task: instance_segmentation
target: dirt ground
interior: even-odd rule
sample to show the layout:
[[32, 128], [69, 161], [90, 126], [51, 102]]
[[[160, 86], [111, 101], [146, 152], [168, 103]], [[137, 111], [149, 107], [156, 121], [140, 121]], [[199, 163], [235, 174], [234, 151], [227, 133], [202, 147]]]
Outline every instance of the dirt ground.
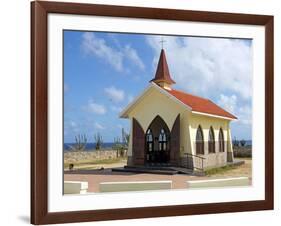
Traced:
[[243, 160], [245, 163], [239, 166], [234, 168], [234, 169], [227, 170], [223, 172], [209, 176], [209, 177], [213, 178], [213, 177], [217, 178], [234, 177], [249, 177], [251, 180], [252, 176], [252, 159], [248, 158], [234, 158], [238, 160]]
[[[126, 159], [122, 159], [118, 162], [110, 163], [87, 163], [89, 162], [84, 163], [74, 164], [75, 166], [73, 167], [77, 170], [92, 170], [104, 168], [106, 169], [109, 168], [113, 168], [122, 167], [126, 165], [127, 164], [127, 160]], [[67, 170], [67, 168], [69, 167], [65, 167], [66, 172]]]
[[[239, 166], [219, 173], [208, 176], [194, 176], [182, 174], [167, 175], [140, 173], [116, 172], [112, 172], [110, 168], [122, 166], [123, 162], [110, 164], [101, 164], [94, 167], [97, 169], [89, 170], [83, 170], [83, 166], [81, 169], [73, 171], [65, 171], [64, 178], [65, 181], [87, 181], [89, 187], [87, 192], [99, 192], [99, 183], [104, 182], [110, 182], [133, 181], [144, 181], [167, 180], [172, 180], [172, 189], [182, 189], [186, 188], [186, 181], [191, 180], [198, 180], [222, 178], [248, 176], [251, 180], [252, 176], [252, 169], [251, 171], [252, 159], [240, 159], [245, 161], [245, 164]], [[95, 170], [100, 168], [104, 166], [104, 170]]]

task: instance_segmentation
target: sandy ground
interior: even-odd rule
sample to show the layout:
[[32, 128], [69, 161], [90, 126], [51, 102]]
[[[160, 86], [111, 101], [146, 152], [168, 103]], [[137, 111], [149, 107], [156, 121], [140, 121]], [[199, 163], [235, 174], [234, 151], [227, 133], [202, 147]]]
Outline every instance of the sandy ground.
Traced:
[[242, 165], [233, 169], [223, 172], [222, 173], [209, 176], [209, 177], [213, 178], [213, 177], [217, 178], [234, 177], [249, 177], [251, 180], [252, 176], [252, 161], [251, 159], [239, 158], [235, 158], [237, 159], [242, 160], [246, 163]]
[[[126, 165], [128, 160], [124, 159], [119, 162], [107, 164], [94, 164], [88, 163], [77, 165], [75, 165], [75, 169], [78, 170], [88, 170], [97, 169], [101, 169], [102, 167], [106, 169], [107, 168], [113, 168], [122, 167]], [[66, 169], [67, 171], [67, 166]]]
[[69, 181], [87, 181], [89, 187], [88, 192], [99, 192], [99, 183], [104, 182], [109, 182], [132, 181], [143, 181], [166, 180], [172, 180], [172, 189], [181, 189], [186, 188], [186, 181], [191, 180], [197, 180], [221, 178], [232, 177], [237, 177], [246, 176], [250, 178], [252, 177], [251, 168], [251, 159], [243, 159], [246, 163], [234, 169], [229, 170], [221, 173], [209, 176], [205, 176], [201, 177], [182, 174], [170, 175], [151, 174], [141, 173], [142, 174], [119, 172], [111, 172], [110, 168], [123, 166], [123, 162], [105, 165], [100, 164], [96, 168], [104, 167], [104, 170], [79, 170], [70, 172], [66, 171], [64, 175], [64, 180]]

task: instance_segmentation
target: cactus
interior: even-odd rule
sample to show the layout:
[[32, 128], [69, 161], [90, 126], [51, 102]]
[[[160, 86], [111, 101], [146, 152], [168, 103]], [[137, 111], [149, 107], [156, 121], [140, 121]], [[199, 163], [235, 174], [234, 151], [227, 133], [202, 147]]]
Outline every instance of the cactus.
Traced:
[[234, 137], [233, 146], [238, 147], [239, 145], [239, 141], [235, 138], [237, 137]]
[[78, 134], [79, 135], [75, 136], [75, 144], [70, 146], [70, 148], [74, 151], [84, 151], [87, 143], [87, 138], [85, 134], [84, 135]]
[[116, 154], [117, 159], [119, 156], [119, 152], [122, 147], [122, 145], [120, 141], [120, 139], [121, 138], [117, 137], [115, 138], [114, 139], [114, 144], [112, 148], [117, 151]]
[[124, 128], [122, 128], [122, 142], [126, 148], [127, 146], [128, 148], [129, 138], [129, 134], [125, 132]]
[[126, 133], [124, 129], [125, 128], [122, 128], [121, 135], [122, 139], [121, 139], [118, 137], [114, 138], [114, 144], [112, 148], [117, 151], [117, 158], [120, 157], [124, 157], [126, 153], [126, 151], [128, 148], [129, 138], [129, 134]]
[[103, 143], [103, 140], [101, 135], [99, 134], [101, 133], [98, 133], [94, 135], [94, 137], [96, 144], [95, 148], [96, 150], [100, 150]]

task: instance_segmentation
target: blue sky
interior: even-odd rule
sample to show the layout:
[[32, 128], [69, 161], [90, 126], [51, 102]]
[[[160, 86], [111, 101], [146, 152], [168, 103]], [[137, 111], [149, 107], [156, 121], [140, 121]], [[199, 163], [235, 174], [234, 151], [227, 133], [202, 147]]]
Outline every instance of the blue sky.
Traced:
[[73, 142], [76, 134], [87, 134], [89, 142], [93, 142], [94, 134], [98, 132], [103, 136], [104, 142], [112, 142], [115, 137], [120, 137], [122, 128], [129, 132], [129, 120], [119, 118], [117, 114], [136, 96], [142, 92], [154, 76], [161, 48], [160, 40], [163, 36], [165, 41], [164, 46], [172, 78], [177, 82], [173, 87], [193, 94], [208, 98], [237, 116], [239, 121], [232, 123], [232, 137], [240, 139], [251, 139], [251, 118], [252, 108], [251, 104], [252, 94], [252, 49], [250, 40], [165, 36], [95, 32], [64, 31], [64, 136], [65, 142]]

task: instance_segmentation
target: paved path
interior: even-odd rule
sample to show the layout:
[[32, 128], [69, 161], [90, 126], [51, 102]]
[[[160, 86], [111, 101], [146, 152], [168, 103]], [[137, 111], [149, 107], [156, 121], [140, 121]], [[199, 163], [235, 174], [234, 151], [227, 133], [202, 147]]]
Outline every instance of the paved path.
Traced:
[[99, 192], [99, 183], [104, 182], [109, 182], [132, 181], [143, 181], [166, 180], [172, 180], [172, 189], [186, 189], [186, 181], [189, 180], [215, 179], [220, 178], [235, 177], [248, 176], [251, 180], [251, 160], [245, 160], [245, 164], [235, 169], [227, 171], [217, 175], [207, 176], [194, 176], [182, 174], [169, 175], [151, 174], [144, 173], [138, 174], [139, 173], [119, 172], [113, 172], [109, 169], [99, 170], [89, 170], [65, 171], [64, 180], [69, 181], [87, 181], [89, 187], [88, 192]]
[[99, 192], [99, 183], [104, 182], [109, 182], [132, 181], [144, 181], [167, 180], [172, 180], [172, 189], [181, 189], [186, 188], [186, 181], [189, 180], [202, 179], [202, 177], [198, 177], [187, 175], [181, 174], [171, 175], [149, 174], [144, 174], [146, 173], [141, 174], [120, 172], [112, 172], [109, 168], [104, 170], [81, 171], [77, 172], [73, 171], [74, 172], [65, 172], [65, 181], [88, 181], [88, 185], [89, 187], [88, 192]]

